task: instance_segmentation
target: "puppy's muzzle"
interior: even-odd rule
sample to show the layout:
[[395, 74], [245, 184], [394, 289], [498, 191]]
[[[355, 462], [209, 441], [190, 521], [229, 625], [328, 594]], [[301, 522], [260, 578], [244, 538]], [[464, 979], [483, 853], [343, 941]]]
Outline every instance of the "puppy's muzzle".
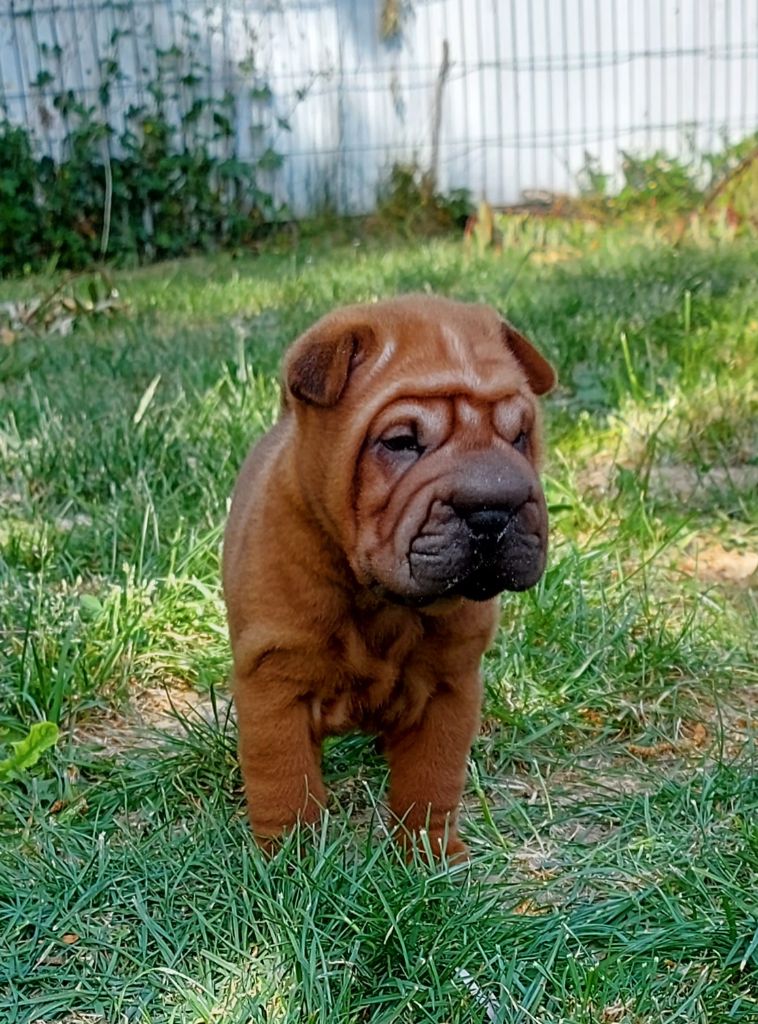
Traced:
[[523, 590], [535, 584], [544, 569], [546, 529], [542, 493], [531, 467], [523, 467], [494, 453], [472, 457], [447, 495], [439, 497], [431, 506], [423, 527], [412, 543], [409, 554], [410, 571], [416, 588], [424, 595], [457, 594], [476, 600], [486, 600], [504, 590]]

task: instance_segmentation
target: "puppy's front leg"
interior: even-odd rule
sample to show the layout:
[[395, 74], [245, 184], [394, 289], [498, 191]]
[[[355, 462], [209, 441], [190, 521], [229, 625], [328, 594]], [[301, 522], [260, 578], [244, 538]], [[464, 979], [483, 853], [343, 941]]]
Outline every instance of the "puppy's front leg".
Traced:
[[481, 681], [477, 674], [448, 686], [443, 684], [429, 699], [420, 722], [406, 731], [388, 738], [385, 750], [391, 771], [389, 802], [391, 811], [400, 823], [397, 832], [398, 838], [407, 845], [408, 836], [427, 830], [434, 855], [445, 854], [448, 858], [461, 859], [467, 856], [468, 850], [457, 834], [458, 807], [465, 782], [467, 758], [479, 725], [481, 701]]
[[320, 747], [313, 734], [310, 704], [284, 681], [270, 678], [267, 672], [244, 677], [234, 676], [234, 698], [238, 719], [240, 760], [251, 826], [257, 841], [266, 849], [271, 849], [273, 839], [292, 827], [299, 820], [309, 823], [316, 822], [327, 798], [320, 771]]

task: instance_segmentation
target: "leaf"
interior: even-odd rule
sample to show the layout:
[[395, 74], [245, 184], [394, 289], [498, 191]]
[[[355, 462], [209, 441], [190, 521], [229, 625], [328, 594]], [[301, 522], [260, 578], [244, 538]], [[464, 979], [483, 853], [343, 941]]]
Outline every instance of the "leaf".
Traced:
[[271, 101], [273, 97], [272, 89], [267, 85], [262, 85], [251, 88], [249, 94], [252, 101], [257, 102], [267, 103]]
[[133, 417], [133, 424], [138, 427], [151, 403], [161, 379], [161, 374], [155, 376], [146, 389], [141, 398], [136, 411]]
[[656, 759], [656, 758], [669, 755], [674, 752], [674, 748], [672, 744], [668, 742], [662, 742], [649, 745], [627, 744], [627, 751], [634, 756], [644, 760]]
[[680, 566], [683, 572], [703, 581], [718, 583], [747, 583], [758, 571], [758, 552], [732, 549], [727, 549], [718, 542], [697, 550], [693, 555], [683, 559]]
[[42, 88], [55, 80], [55, 76], [51, 72], [46, 69], [42, 69], [38, 74], [34, 80], [30, 83], [33, 87]]
[[27, 736], [19, 741], [12, 743], [13, 754], [0, 762], [0, 780], [20, 773], [36, 764], [43, 753], [57, 742], [59, 734], [59, 730], [56, 724], [48, 721], [33, 724]]
[[282, 165], [284, 161], [282, 155], [277, 153], [269, 147], [263, 153], [256, 164], [261, 170], [268, 171], [273, 171], [279, 169]]
[[80, 597], [79, 606], [79, 614], [83, 621], [89, 621], [95, 619], [101, 614], [103, 607], [100, 601], [95, 595], [89, 594], [84, 594]]

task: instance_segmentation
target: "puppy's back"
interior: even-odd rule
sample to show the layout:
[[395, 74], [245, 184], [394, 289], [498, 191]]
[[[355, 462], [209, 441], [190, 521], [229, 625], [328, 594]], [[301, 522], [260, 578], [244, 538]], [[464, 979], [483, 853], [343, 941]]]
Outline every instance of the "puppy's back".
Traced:
[[280, 460], [288, 443], [291, 414], [285, 413], [272, 428], [255, 443], [249, 452], [241, 468], [233, 494], [230, 511], [224, 535], [222, 566], [224, 591], [228, 600], [237, 586], [239, 574], [249, 565], [245, 553], [250, 550], [253, 534], [260, 528], [266, 496], [270, 493], [269, 482], [273, 468]]

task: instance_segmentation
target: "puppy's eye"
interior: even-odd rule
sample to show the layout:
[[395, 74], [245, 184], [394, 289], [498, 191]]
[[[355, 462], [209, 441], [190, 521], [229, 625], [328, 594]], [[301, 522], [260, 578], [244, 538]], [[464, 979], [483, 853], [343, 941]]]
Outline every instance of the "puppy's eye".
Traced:
[[512, 443], [513, 447], [522, 454], [526, 452], [529, 438], [527, 432], [521, 431]]
[[415, 434], [408, 433], [382, 438], [380, 442], [383, 447], [389, 451], [394, 453], [403, 452], [411, 452], [417, 454], [421, 454], [425, 449], [421, 446]]

